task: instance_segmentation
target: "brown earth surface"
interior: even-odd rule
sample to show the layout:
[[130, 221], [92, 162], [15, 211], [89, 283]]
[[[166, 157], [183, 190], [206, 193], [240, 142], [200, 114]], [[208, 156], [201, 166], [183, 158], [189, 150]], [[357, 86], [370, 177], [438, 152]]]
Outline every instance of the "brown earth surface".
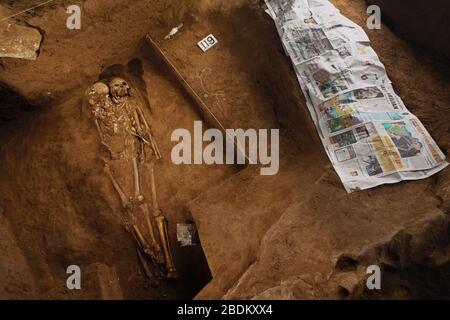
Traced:
[[[82, 30], [69, 31], [65, 26], [67, 15], [65, 8], [74, 1], [59, 1], [19, 17], [18, 23], [38, 28], [43, 35], [39, 58], [32, 61], [3, 58], [0, 62], [0, 298], [7, 299], [196, 299], [307, 298], [411, 298], [450, 297], [450, 168], [426, 180], [384, 186], [347, 195], [325, 154], [314, 129], [294, 73], [283, 51], [273, 23], [258, 1], [180, 0], [124, 1], [86, 0], [78, 2], [82, 5]], [[154, 288], [146, 283], [131, 237], [122, 226], [120, 201], [103, 171], [95, 127], [80, 111], [86, 90], [109, 65], [127, 63], [133, 58], [143, 62], [145, 84], [151, 108], [146, 110], [164, 158], [157, 173], [159, 202], [169, 221], [169, 233], [180, 277]], [[206, 118], [166, 70], [142, 49], [142, 38], [147, 34], [152, 36], [195, 90], [201, 95], [226, 128], [281, 128], [280, 174], [273, 176], [260, 176], [258, 167], [185, 165], [177, 167], [170, 162], [171, 132], [178, 128], [192, 129], [194, 120]], [[420, 118], [447, 156], [450, 149], [449, 67], [433, 55], [401, 39], [383, 25], [382, 30], [366, 30], [398, 93], [410, 110]], [[191, 220], [197, 223], [202, 246], [180, 248], [176, 241], [176, 224]], [[334, 4], [349, 18], [365, 28], [367, 6], [363, 0], [333, 0]], [[366, 266], [380, 264], [383, 274], [383, 290], [375, 292], [365, 290]], [[66, 290], [66, 267], [73, 264], [82, 268], [82, 291]], [[195, 44], [210, 32], [218, 38], [219, 44], [204, 55]], [[14, 13], [36, 1], [0, 1]], [[172, 40], [164, 41], [164, 36], [183, 21], [184, 26]]]
[[434, 0], [430, 2], [419, 0], [398, 0], [394, 1], [388, 0], [365, 0], [369, 4], [374, 4], [380, 6], [383, 18], [394, 31], [403, 37], [417, 44], [429, 49], [433, 50], [435, 54], [440, 54], [445, 59], [450, 59], [450, 41], [448, 41], [448, 32], [450, 29], [450, 21], [448, 17], [450, 14], [450, 7], [447, 0]]

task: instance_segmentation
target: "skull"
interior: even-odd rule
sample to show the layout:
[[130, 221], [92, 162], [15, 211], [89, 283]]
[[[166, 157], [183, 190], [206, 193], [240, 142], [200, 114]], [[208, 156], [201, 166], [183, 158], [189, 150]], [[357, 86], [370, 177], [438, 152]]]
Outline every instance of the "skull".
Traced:
[[104, 83], [102, 82], [98, 82], [91, 86], [89, 93], [88, 92], [89, 102], [92, 105], [94, 105], [109, 95], [109, 87]]
[[113, 78], [110, 83], [109, 86], [113, 100], [116, 103], [120, 101], [122, 97], [129, 96], [129, 94], [130, 88], [128, 84], [124, 79], [120, 78]]

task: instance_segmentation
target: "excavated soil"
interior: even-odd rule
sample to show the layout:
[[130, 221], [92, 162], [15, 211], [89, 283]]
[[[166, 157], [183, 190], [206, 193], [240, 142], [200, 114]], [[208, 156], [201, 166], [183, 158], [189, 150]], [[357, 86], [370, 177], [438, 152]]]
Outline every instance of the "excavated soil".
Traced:
[[[20, 17], [18, 22], [38, 29], [45, 35], [37, 61], [0, 59], [0, 299], [95, 299], [288, 298], [395, 298], [450, 297], [450, 174], [449, 168], [429, 179], [386, 186], [348, 195], [326, 157], [310, 119], [294, 73], [283, 51], [273, 23], [258, 1], [180, 0], [124, 1], [86, 0], [82, 2], [82, 29], [70, 31], [65, 26], [69, 1], [59, 1]], [[114, 64], [125, 64], [134, 59], [142, 61], [150, 108], [146, 110], [164, 158], [157, 173], [159, 203], [168, 218], [170, 238], [180, 277], [154, 288], [146, 282], [131, 237], [122, 226], [120, 201], [103, 170], [95, 127], [81, 112], [84, 93], [106, 68]], [[192, 129], [194, 120], [206, 118], [167, 70], [143, 49], [142, 38], [147, 34], [157, 41], [174, 64], [227, 128], [281, 128], [281, 173], [272, 177], [260, 176], [258, 168], [250, 167], [188, 165], [176, 166], [170, 162], [171, 132], [178, 128]], [[434, 56], [404, 41], [384, 26], [381, 30], [366, 30], [396, 89], [410, 110], [418, 116], [447, 156], [450, 149], [449, 67]], [[198, 225], [201, 245], [181, 249], [176, 240], [176, 224], [192, 220]], [[367, 4], [362, 0], [334, 0], [334, 4], [348, 17], [360, 25], [365, 26]], [[369, 293], [364, 286], [365, 266], [379, 263], [383, 272], [383, 291]], [[66, 288], [66, 268], [74, 263], [82, 269], [82, 290], [72, 292]], [[195, 44], [210, 32], [220, 43], [204, 55]], [[35, 1], [0, 1], [10, 9], [18, 12]], [[164, 36], [183, 21], [184, 27], [172, 40], [164, 41]]]

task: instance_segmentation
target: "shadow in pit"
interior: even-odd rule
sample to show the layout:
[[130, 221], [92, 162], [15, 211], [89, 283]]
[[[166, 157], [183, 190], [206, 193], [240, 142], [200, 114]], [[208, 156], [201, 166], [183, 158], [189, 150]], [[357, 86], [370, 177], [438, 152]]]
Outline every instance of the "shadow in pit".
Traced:
[[0, 82], [0, 123], [10, 121], [15, 119], [21, 114], [25, 111], [31, 111], [34, 107], [18, 92], [15, 89], [4, 83]]

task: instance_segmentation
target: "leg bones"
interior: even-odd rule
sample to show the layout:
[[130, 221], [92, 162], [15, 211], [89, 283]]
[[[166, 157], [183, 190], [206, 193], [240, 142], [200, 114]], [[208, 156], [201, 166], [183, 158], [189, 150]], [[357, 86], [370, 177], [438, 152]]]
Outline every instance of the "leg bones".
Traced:
[[177, 277], [176, 269], [174, 263], [171, 251], [170, 244], [168, 236], [167, 223], [167, 219], [163, 216], [162, 212], [159, 208], [156, 195], [156, 190], [154, 174], [154, 168], [152, 163], [150, 170], [151, 178], [151, 183], [153, 203], [153, 212], [156, 222], [160, 237], [160, 238], [164, 253], [167, 274], [167, 278], [171, 278], [172, 279]]
[[129, 205], [129, 201], [126, 196], [122, 189], [113, 175], [108, 164], [106, 163], [104, 167], [104, 169], [105, 173], [109, 176], [112, 183], [115, 189], [119, 195], [123, 208], [127, 208]]

